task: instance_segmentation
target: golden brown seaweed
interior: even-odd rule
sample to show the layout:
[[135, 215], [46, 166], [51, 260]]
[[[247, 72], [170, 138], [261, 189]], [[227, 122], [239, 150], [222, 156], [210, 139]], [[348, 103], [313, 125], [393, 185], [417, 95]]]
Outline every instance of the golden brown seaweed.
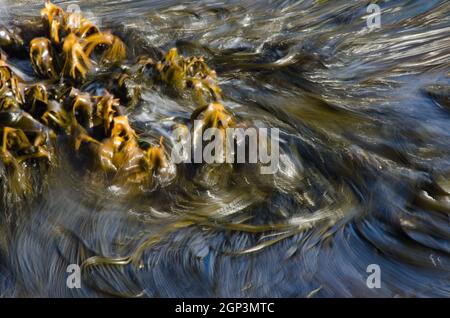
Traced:
[[95, 114], [94, 119], [94, 125], [103, 125], [105, 134], [106, 134], [110, 131], [113, 120], [115, 116], [119, 114], [119, 100], [114, 98], [112, 95], [107, 92], [102, 96], [97, 97], [97, 102]]
[[25, 94], [25, 110], [34, 116], [40, 117], [46, 111], [48, 102], [48, 93], [46, 87], [42, 84], [36, 84], [26, 89]]
[[75, 34], [71, 33], [66, 38], [63, 45], [63, 51], [65, 55], [65, 63], [62, 71], [63, 75], [67, 76], [73, 79], [77, 79], [81, 76], [82, 79], [86, 79], [86, 75], [90, 68], [91, 68], [92, 64], [88, 56], [84, 51], [84, 47], [80, 43], [79, 38]]
[[18, 77], [16, 76], [6, 62], [2, 59], [0, 59], [0, 97], [9, 96], [16, 99], [17, 103], [22, 104], [24, 100], [22, 89], [20, 86]]
[[230, 115], [222, 104], [218, 102], [214, 102], [206, 106], [200, 107], [195, 110], [190, 118], [193, 120], [197, 119], [199, 115], [203, 113], [203, 117], [202, 119], [204, 128], [214, 128], [225, 129], [234, 125], [234, 120], [232, 115]]
[[30, 57], [33, 68], [38, 75], [44, 78], [48, 78], [50, 79], [57, 78], [58, 74], [55, 67], [54, 63], [55, 61], [53, 56], [54, 56], [50, 41], [46, 38], [36, 38], [31, 41], [30, 46]]
[[64, 10], [60, 7], [53, 4], [49, 1], [45, 2], [45, 8], [41, 10], [41, 15], [45, 20], [48, 23], [50, 39], [56, 44], [60, 44], [62, 36], [61, 32], [66, 24], [66, 16]]
[[159, 80], [175, 88], [180, 92], [184, 92], [186, 88], [191, 89], [195, 101], [201, 106], [203, 106], [221, 99], [221, 90], [217, 83], [217, 76], [215, 72], [209, 68], [202, 57], [192, 57], [186, 58], [179, 55], [176, 48], [171, 48], [163, 60], [155, 64], [155, 69], [157, 70]]

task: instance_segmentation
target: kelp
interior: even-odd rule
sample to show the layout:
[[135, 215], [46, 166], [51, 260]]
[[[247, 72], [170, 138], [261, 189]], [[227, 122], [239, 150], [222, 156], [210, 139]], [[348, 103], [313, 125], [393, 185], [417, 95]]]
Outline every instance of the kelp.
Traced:
[[191, 120], [196, 120], [203, 113], [202, 123], [204, 128], [217, 128], [222, 130], [222, 131], [234, 125], [235, 119], [228, 112], [222, 104], [218, 102], [215, 102], [208, 105], [199, 107], [193, 112], [191, 116]]
[[46, 38], [36, 38], [31, 41], [30, 46], [30, 57], [34, 71], [40, 76], [44, 78], [53, 79], [58, 77], [58, 73], [54, 61], [54, 55], [53, 50], [51, 46], [50, 40]]
[[[68, 141], [71, 151], [91, 161], [90, 170], [105, 176], [106, 184], [117, 186], [133, 194], [153, 190], [162, 179], [172, 180], [176, 173], [166, 153], [165, 140], [162, 136], [158, 142], [143, 142], [124, 112], [125, 106], [136, 105], [140, 98], [139, 82], [149, 80], [173, 90], [183, 97], [190, 97], [197, 106], [191, 116], [191, 120], [202, 119], [202, 129], [218, 128], [223, 132], [236, 124], [236, 119], [226, 107], [216, 72], [207, 65], [203, 57], [179, 55], [176, 48], [171, 48], [159, 62], [147, 56], [140, 56], [129, 69], [118, 64], [127, 58], [127, 48], [120, 38], [108, 31], [101, 31], [98, 27], [78, 13], [68, 13], [48, 1], [41, 13], [48, 35], [31, 39], [29, 47], [29, 56], [34, 72], [44, 81], [36, 83], [22, 83], [4, 60], [0, 60], [0, 89], [2, 96], [0, 108], [9, 115], [0, 114], [0, 125], [3, 135], [1, 157], [3, 164], [14, 170], [17, 181], [27, 178], [33, 168], [25, 164], [29, 160], [46, 160], [51, 164], [54, 156], [52, 142]], [[255, 233], [264, 233], [268, 231], [286, 231], [293, 235], [299, 231], [298, 227], [282, 224], [263, 226], [225, 222], [207, 215], [191, 213], [185, 215], [183, 219], [170, 224], [159, 233], [152, 235], [136, 248], [132, 256], [121, 258], [93, 257], [84, 262], [84, 267], [106, 264], [113, 265], [124, 265], [131, 262], [136, 264], [142, 252], [160, 242], [171, 233], [179, 229], [201, 224], [210, 228]], [[110, 77], [108, 89], [104, 88], [98, 96], [87, 89], [97, 79], [105, 76], [92, 70], [98, 62]], [[16, 188], [24, 193], [32, 188], [30, 181], [22, 182], [23, 189]], [[272, 244], [265, 242], [263, 247]]]
[[20, 84], [19, 79], [13, 72], [9, 65], [5, 62], [3, 55], [1, 60], [0, 58], [0, 98], [9, 97], [13, 98], [18, 102], [16, 103], [22, 104], [24, 101], [23, 93], [23, 89]]
[[76, 80], [80, 78], [85, 79], [88, 71], [92, 67], [92, 63], [88, 55], [85, 54], [84, 48], [75, 34], [71, 33], [67, 37], [64, 42], [63, 49], [64, 54], [65, 58], [64, 66], [62, 71], [62, 75], [69, 77]]
[[[157, 62], [154, 66], [157, 79], [162, 82], [172, 87], [181, 93], [189, 89], [196, 102], [202, 106], [211, 102], [217, 101], [221, 99], [221, 90], [217, 82], [217, 73], [209, 68], [202, 57], [184, 57], [179, 55], [177, 48], [171, 48], [165, 56], [162, 61]], [[145, 68], [152, 64], [152, 60], [148, 59], [144, 64]]]

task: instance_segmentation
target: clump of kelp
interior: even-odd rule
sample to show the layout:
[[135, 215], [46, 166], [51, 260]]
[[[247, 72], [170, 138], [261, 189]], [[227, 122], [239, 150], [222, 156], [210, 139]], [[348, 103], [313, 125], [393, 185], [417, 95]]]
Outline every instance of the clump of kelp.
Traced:
[[[201, 119], [201, 129], [218, 128], [222, 131], [235, 125], [235, 118], [224, 106], [216, 72], [207, 65], [203, 57], [185, 57], [179, 54], [176, 48], [172, 48], [159, 61], [147, 55], [139, 55], [133, 62], [127, 59], [127, 47], [121, 39], [109, 31], [104, 31], [77, 12], [69, 13], [48, 1], [41, 11], [42, 21], [32, 23], [25, 27], [27, 40], [22, 39], [21, 31], [2, 27], [0, 71], [0, 126], [2, 137], [0, 156], [3, 205], [6, 210], [20, 210], [22, 205], [30, 203], [40, 195], [46, 186], [48, 177], [61, 161], [61, 157], [72, 159], [77, 170], [81, 167], [90, 173], [98, 173], [108, 187], [121, 189], [120, 193], [136, 194], [153, 190], [159, 185], [166, 185], [176, 177], [176, 169], [168, 158], [163, 137], [153, 143], [143, 140], [131, 125], [126, 112], [140, 101], [140, 83], [151, 81], [182, 97], [190, 99], [197, 105], [191, 116], [191, 120]], [[29, 61], [36, 77], [30, 80], [9, 63], [9, 56]], [[206, 217], [188, 218], [167, 229], [173, 230], [205, 221]], [[101, 89], [89, 90], [91, 84], [101, 82]], [[134, 260], [141, 253], [147, 242], [135, 252]], [[176, 127], [189, 128], [181, 123]]]
[[[207, 65], [203, 57], [186, 57], [179, 54], [176, 48], [172, 48], [159, 60], [147, 55], [141, 55], [130, 61], [126, 46], [120, 38], [108, 31], [103, 31], [78, 13], [68, 13], [48, 1], [42, 11], [42, 33], [37, 23], [29, 41], [23, 40], [18, 32], [5, 29], [3, 33], [0, 72], [1, 95], [0, 100], [0, 127], [2, 131], [3, 143], [1, 148], [3, 195], [12, 197], [4, 205], [8, 207], [15, 207], [37, 196], [46, 183], [46, 177], [58, 164], [61, 154], [73, 159], [82, 158], [76, 165], [100, 174], [106, 183], [122, 189], [122, 193], [138, 194], [174, 180], [177, 172], [167, 156], [164, 137], [152, 144], [140, 137], [139, 130], [132, 126], [127, 115], [129, 109], [134, 107], [141, 98], [140, 83], [151, 81], [179, 96], [193, 101], [196, 106], [190, 117], [192, 121], [199, 119], [202, 124], [200, 129], [217, 128], [223, 132], [228, 128], [238, 126], [234, 115], [225, 107], [216, 72]], [[116, 258], [97, 256], [84, 259], [84, 267], [109, 264], [115, 265], [138, 264], [142, 253], [175, 231], [195, 225], [252, 233], [277, 232], [283, 234], [238, 253], [243, 254], [257, 251], [302, 231], [312, 223], [328, 218], [327, 211], [311, 219], [299, 222], [255, 225], [245, 223], [246, 218], [230, 223], [227, 214], [220, 214], [222, 204], [236, 205], [236, 209], [246, 205], [231, 193], [229, 202], [207, 202], [203, 200], [191, 211], [182, 214], [180, 218], [171, 220], [162, 230], [152, 234], [144, 240], [127, 256]], [[27, 57], [31, 62], [31, 66], [39, 80], [32, 82], [21, 77], [8, 62], [7, 54], [17, 57]], [[101, 89], [88, 89], [97, 82], [102, 82]], [[208, 210], [216, 205], [219, 212], [213, 215]], [[189, 128], [180, 123], [177, 127]], [[222, 169], [231, 169], [229, 164]]]
[[[127, 48], [121, 39], [108, 31], [102, 31], [94, 24], [79, 13], [73, 12], [69, 13], [48, 1], [41, 12], [43, 23], [43, 34], [33, 37], [28, 46], [18, 33], [5, 28], [2, 33], [2, 54], [0, 62], [0, 127], [2, 135], [1, 158], [4, 188], [3, 194], [12, 197], [5, 205], [18, 204], [29, 199], [38, 185], [44, 183], [46, 171], [55, 164], [55, 143], [62, 140], [71, 146], [71, 150], [90, 159], [92, 167], [104, 173], [112, 184], [134, 189], [150, 189], [156, 187], [158, 178], [173, 178], [174, 172], [165, 152], [164, 137], [160, 138], [159, 144], [145, 144], [139, 138], [139, 134], [130, 125], [125, 108], [135, 105], [140, 96], [139, 82], [148, 78], [169, 88], [183, 96], [190, 95], [199, 105], [191, 117], [195, 119], [203, 113], [204, 128], [217, 127], [224, 129], [233, 124], [233, 119], [221, 102], [221, 91], [218, 85], [216, 72], [209, 68], [202, 57], [184, 57], [179, 55], [176, 48], [171, 49], [160, 62], [146, 56], [139, 56], [133, 67], [135, 73], [119, 68], [127, 57]], [[26, 50], [33, 69], [40, 81], [28, 82], [21, 78], [8, 63], [7, 51], [16, 56]], [[118, 69], [112, 77], [113, 85], [99, 96], [93, 95], [83, 89], [86, 84], [94, 82], [98, 72]], [[37, 164], [40, 168], [37, 181], [31, 175], [36, 174]]]

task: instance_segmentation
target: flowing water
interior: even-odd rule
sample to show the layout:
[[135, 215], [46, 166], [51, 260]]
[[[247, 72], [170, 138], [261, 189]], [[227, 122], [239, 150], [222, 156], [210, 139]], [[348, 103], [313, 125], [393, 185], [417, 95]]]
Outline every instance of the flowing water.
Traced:
[[[64, 7], [70, 4], [78, 4], [83, 13], [90, 12], [102, 28], [110, 29], [125, 41], [133, 56], [144, 54], [160, 59], [160, 53], [176, 46], [183, 55], [203, 55], [210, 66], [217, 71], [226, 106], [240, 122], [280, 129], [280, 170], [273, 175], [260, 175], [255, 165], [176, 165], [176, 179], [152, 190], [126, 196], [114, 187], [107, 187], [92, 173], [60, 151], [59, 164], [47, 177], [41, 195], [18, 208], [6, 206], [0, 231], [0, 295], [8, 297], [26, 296], [77, 297], [107, 296], [190, 297], [401, 297], [450, 296], [450, 2], [443, 0], [414, 1], [410, 0], [375, 1], [381, 8], [381, 28], [368, 30], [367, 25], [367, 1], [328, 0], [282, 1], [141, 1], [84, 1], [54, 2]], [[129, 113], [133, 126], [140, 131], [140, 137], [153, 140], [165, 135], [169, 149], [172, 129], [176, 123], [188, 123], [194, 103], [170, 94], [153, 85], [143, 85], [141, 100]], [[2, 1], [2, 20], [10, 23], [39, 15], [41, 1]], [[69, 289], [66, 285], [68, 264], [82, 264], [82, 289]], [[368, 288], [366, 282], [369, 264], [379, 265], [381, 272], [381, 288]], [[13, 59], [11, 63], [26, 76], [33, 77], [31, 67]]]

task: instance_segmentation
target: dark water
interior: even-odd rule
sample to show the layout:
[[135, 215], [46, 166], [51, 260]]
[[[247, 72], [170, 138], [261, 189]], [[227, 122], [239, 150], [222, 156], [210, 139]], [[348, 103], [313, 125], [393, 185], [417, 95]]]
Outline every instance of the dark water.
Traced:
[[[280, 128], [281, 156], [280, 170], [273, 176], [259, 175], [251, 164], [238, 167], [206, 165], [193, 169], [188, 165], [177, 165], [177, 177], [169, 184], [131, 197], [103, 184], [81, 166], [64, 164], [68, 160], [61, 149], [60, 165], [51, 172], [41, 195], [19, 208], [5, 207], [15, 222], [2, 222], [0, 245], [0, 296], [50, 296], [249, 297], [305, 297], [362, 296], [401, 297], [450, 296], [450, 1], [374, 1], [382, 7], [381, 29], [366, 30], [367, 1], [105, 1], [65, 2], [62, 6], [77, 2], [83, 11], [91, 11], [103, 28], [110, 28], [125, 40], [134, 54], [151, 54], [176, 46], [185, 55], [204, 55], [209, 65], [217, 70], [226, 106], [240, 121]], [[167, 94], [158, 88], [144, 86], [142, 101], [129, 113], [134, 126], [149, 140], [163, 135], [170, 141], [173, 124], [188, 122], [194, 103]], [[38, 15], [43, 3], [2, 1], [2, 14], [12, 21]], [[82, 289], [66, 288], [67, 265], [83, 263]], [[381, 270], [381, 289], [369, 289], [366, 285], [368, 264], [378, 264]]]

